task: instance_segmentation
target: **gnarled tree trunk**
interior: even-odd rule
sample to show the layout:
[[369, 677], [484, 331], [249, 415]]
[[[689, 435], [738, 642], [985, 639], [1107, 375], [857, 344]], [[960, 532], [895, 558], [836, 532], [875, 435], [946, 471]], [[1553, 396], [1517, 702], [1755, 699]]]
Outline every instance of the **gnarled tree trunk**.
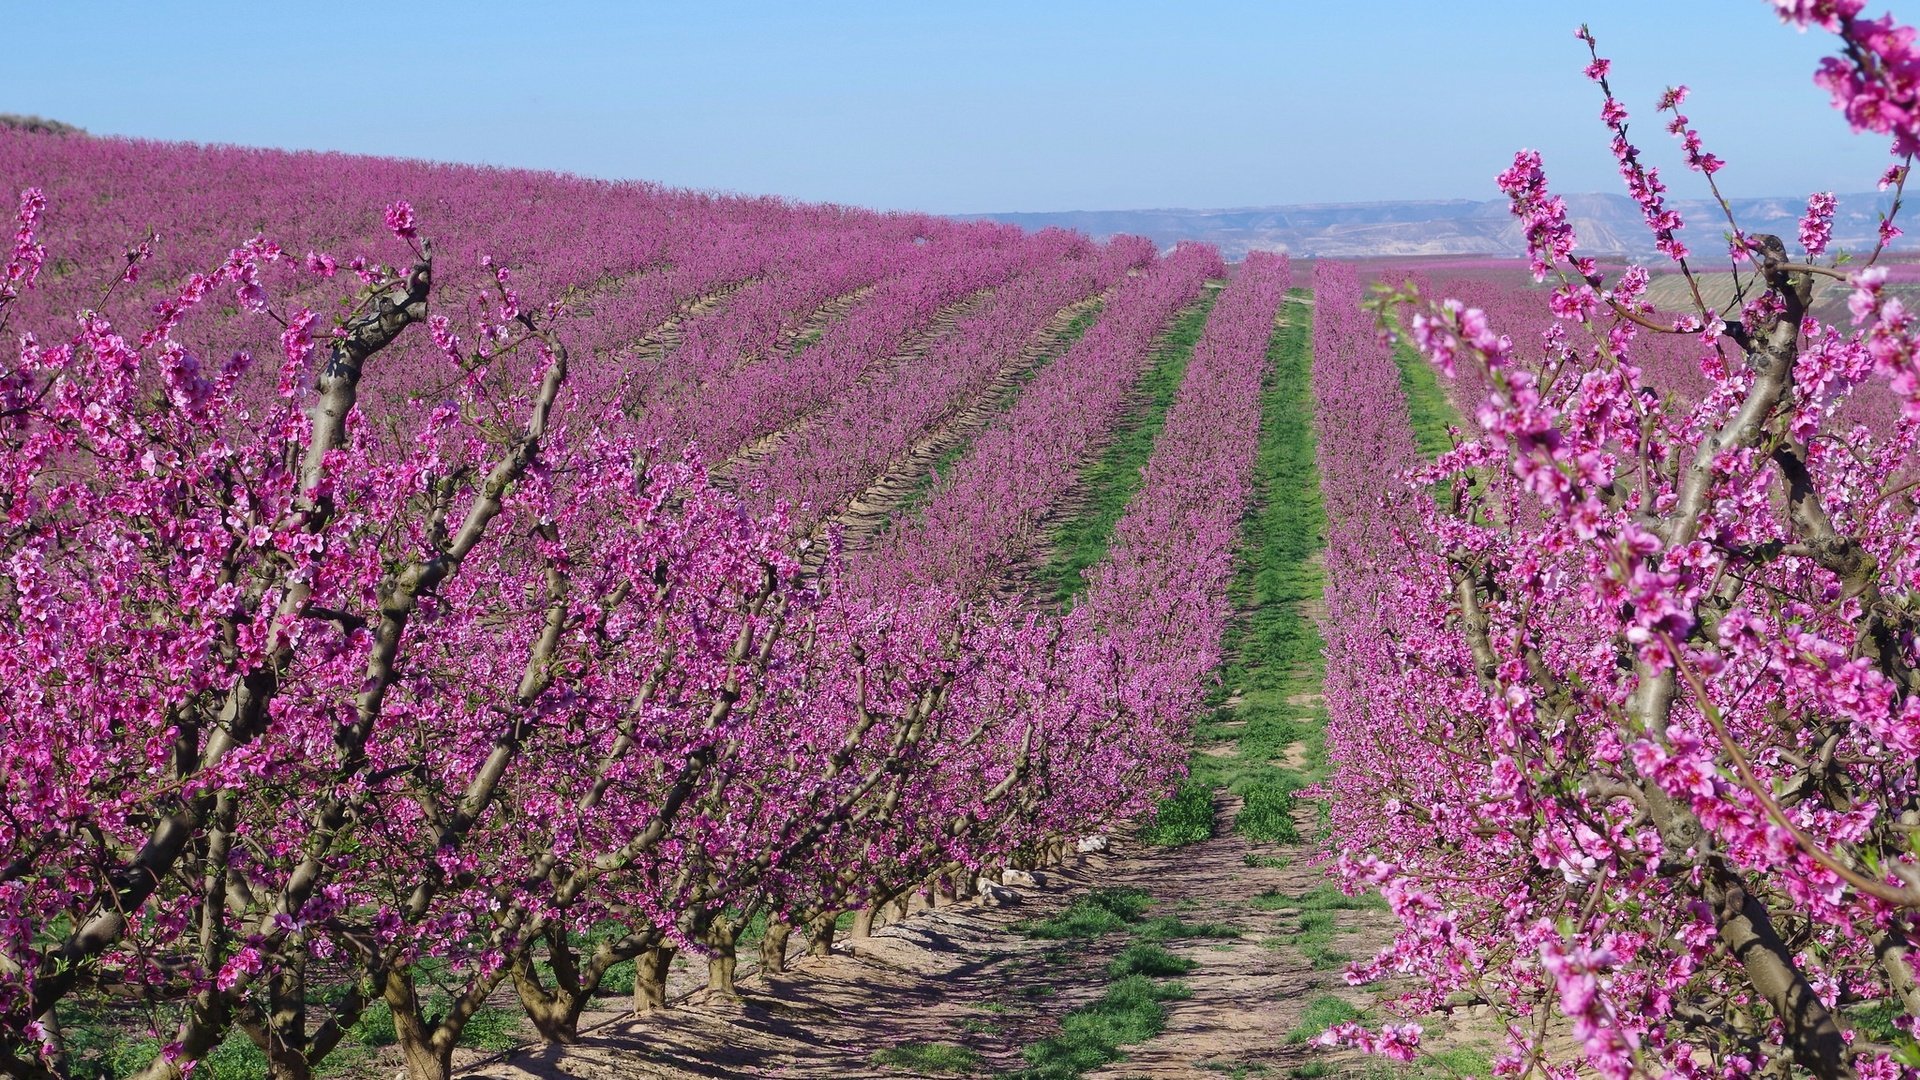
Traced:
[[708, 1004], [732, 1004], [741, 1001], [735, 982], [738, 961], [736, 946], [737, 932], [731, 920], [723, 917], [715, 920], [703, 940], [711, 951], [708, 958], [708, 979], [705, 995]]
[[829, 957], [838, 928], [839, 912], [827, 911], [818, 916], [809, 926], [809, 942], [808, 955], [821, 958]]
[[650, 1012], [667, 1007], [666, 987], [670, 965], [677, 950], [670, 946], [661, 945], [648, 950], [637, 957], [633, 999], [635, 1014]]
[[786, 954], [792, 929], [791, 922], [776, 919], [770, 921], [759, 947], [759, 955], [762, 973], [769, 975], [785, 974], [787, 970]]

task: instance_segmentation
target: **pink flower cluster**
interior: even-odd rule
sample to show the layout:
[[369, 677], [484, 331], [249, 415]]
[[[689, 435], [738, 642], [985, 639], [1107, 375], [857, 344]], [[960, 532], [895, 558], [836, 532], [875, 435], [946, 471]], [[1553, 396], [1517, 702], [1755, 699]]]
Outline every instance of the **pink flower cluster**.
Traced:
[[[1655, 169], [1642, 164], [1639, 149], [1628, 139], [1628, 110], [1614, 97], [1609, 79], [1610, 64], [1598, 55], [1595, 37], [1583, 25], [1576, 34], [1588, 46], [1592, 62], [1586, 70], [1588, 76], [1603, 92], [1602, 120], [1612, 134], [1611, 148], [1629, 193], [1638, 205], [1657, 249], [1675, 262], [1684, 262], [1690, 252], [1677, 236], [1684, 223], [1679, 214], [1664, 204], [1665, 185]], [[1698, 134], [1686, 128], [1686, 117], [1678, 113], [1678, 105], [1685, 99], [1686, 87], [1668, 90], [1660, 105], [1676, 114], [1670, 130], [1683, 138], [1690, 166], [1710, 176], [1721, 166], [1718, 159], [1700, 152]]]

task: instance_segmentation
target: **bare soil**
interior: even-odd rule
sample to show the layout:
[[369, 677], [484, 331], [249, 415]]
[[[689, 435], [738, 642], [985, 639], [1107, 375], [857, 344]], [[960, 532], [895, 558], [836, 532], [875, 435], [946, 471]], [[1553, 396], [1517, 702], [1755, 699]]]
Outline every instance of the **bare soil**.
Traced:
[[[1182, 848], [1158, 848], [1115, 837], [1107, 853], [1076, 857], [1074, 865], [1047, 872], [1038, 886], [1014, 889], [1018, 901], [1001, 907], [974, 901], [914, 913], [865, 939], [840, 942], [829, 958], [795, 957], [788, 975], [743, 977], [744, 1005], [710, 1006], [696, 1002], [689, 970], [677, 1006], [638, 1018], [618, 1007], [588, 1018], [579, 1043], [568, 1047], [530, 1047], [477, 1064], [462, 1074], [475, 1080], [624, 1080], [628, 1078], [761, 1077], [829, 1080], [924, 1075], [874, 1062], [875, 1053], [910, 1042], [963, 1046], [980, 1055], [983, 1076], [1022, 1067], [1022, 1049], [1058, 1033], [1062, 1016], [1099, 998], [1109, 982], [1105, 967], [1130, 939], [1121, 931], [1087, 942], [1044, 942], [1021, 933], [1015, 924], [1057, 912], [1091, 887], [1134, 887], [1155, 898], [1150, 915], [1174, 915], [1189, 923], [1224, 922], [1238, 929], [1238, 937], [1175, 940], [1165, 947], [1197, 964], [1182, 980], [1192, 997], [1169, 1003], [1166, 1030], [1093, 1077], [1217, 1078], [1226, 1075], [1284, 1076], [1310, 1062], [1324, 1062], [1334, 1075], [1367, 1073], [1375, 1064], [1354, 1054], [1315, 1047], [1296, 1030], [1308, 1002], [1330, 993], [1365, 1009], [1373, 1000], [1324, 961], [1319, 968], [1294, 942], [1303, 913], [1274, 898], [1299, 896], [1327, 883], [1323, 859], [1311, 846], [1254, 845], [1230, 829], [1237, 802], [1221, 799], [1215, 839]], [[1333, 948], [1361, 958], [1388, 942], [1393, 920], [1386, 911], [1336, 910]], [[1468, 1020], [1457, 1034], [1428, 1017], [1429, 1038], [1444, 1046], [1485, 1038]]]

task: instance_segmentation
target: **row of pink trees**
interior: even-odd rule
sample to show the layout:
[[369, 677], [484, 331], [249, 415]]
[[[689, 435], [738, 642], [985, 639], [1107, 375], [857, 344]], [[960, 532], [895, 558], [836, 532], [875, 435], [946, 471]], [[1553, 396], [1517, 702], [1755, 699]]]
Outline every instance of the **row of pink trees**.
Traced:
[[[52, 265], [36, 232], [46, 205], [37, 189], [25, 195], [0, 297], [0, 326], [22, 343], [0, 369], [0, 468], [5, 468], [0, 689], [7, 752], [0, 765], [0, 1065], [13, 1074], [58, 1076], [67, 1066], [59, 1015], [107, 1014], [158, 1030], [167, 1044], [146, 1075], [175, 1076], [236, 1030], [262, 1048], [276, 1077], [308, 1077], [374, 1000], [390, 1008], [411, 1075], [444, 1077], [466, 1022], [509, 979], [545, 1036], [566, 1040], [605, 970], [632, 957], [663, 961], [688, 942], [716, 956], [715, 989], [730, 992], [733, 917], [763, 907], [791, 926], [943, 870], [1034, 853], [1055, 837], [1022, 824], [1036, 815], [1064, 831], [1106, 819], [1111, 805], [1056, 811], [1037, 764], [1079, 770], [1063, 731], [1131, 723], [1142, 740], [1178, 719], [1150, 709], [1111, 719], [1104, 685], [1089, 688], [1061, 626], [923, 588], [884, 597], [839, 588], [837, 570], [802, 577], [786, 508], [754, 514], [708, 483], [697, 455], [669, 464], [619, 392], [617, 365], [575, 356], [566, 300], [530, 305], [510, 270], [486, 259], [481, 289], [453, 306], [409, 205], [390, 205], [383, 224], [412, 254], [404, 269], [365, 261], [337, 324], [317, 315], [337, 264], [257, 239], [158, 291], [149, 316], [57, 318], [21, 308]], [[910, 294], [913, 319], [951, 298], [1085, 248], [1009, 237], [1005, 254], [964, 261]], [[1141, 279], [1194, 289], [1211, 263], [1188, 251]], [[1135, 259], [1124, 246], [1094, 260], [1076, 289], [1093, 288]], [[383, 371], [384, 351], [424, 335], [423, 364]], [[138, 252], [114, 288], [155, 290]], [[580, 955], [578, 935], [611, 923], [623, 930]], [[896, 320], [868, 333], [883, 346], [908, 329]], [[1179, 303], [1154, 291], [1160, 320]]]
[[[1323, 475], [1329, 518], [1330, 799], [1347, 882], [1381, 887], [1404, 927], [1394, 945], [1355, 975], [1417, 977], [1412, 1010], [1484, 1002], [1508, 1022], [1507, 1072], [1739, 1076], [1796, 1069], [1828, 1078], [1920, 1074], [1920, 996], [1913, 952], [1920, 887], [1920, 630], [1913, 598], [1920, 565], [1917, 327], [1877, 270], [1823, 264], [1832, 197], [1816, 193], [1794, 244], [1729, 225], [1734, 268], [1746, 285], [1735, 309], [1662, 314], [1642, 300], [1647, 271], [1630, 267], [1609, 284], [1577, 242], [1537, 154], [1523, 151], [1499, 180], [1525, 230], [1536, 276], [1556, 279], [1547, 320], [1501, 327], [1482, 308], [1410, 295], [1405, 335], [1445, 373], [1473, 387], [1472, 428], [1398, 493], [1376, 494], [1381, 465], [1414, 465], [1390, 359], [1356, 310], [1357, 286], [1335, 270], [1322, 277], [1316, 343]], [[1818, 75], [1855, 127], [1889, 134], [1901, 159], [1885, 180], [1899, 186], [1920, 136], [1914, 32], [1826, 0], [1780, 6], [1787, 19], [1836, 31], [1844, 49]], [[1694, 259], [1597, 53], [1590, 64], [1621, 171], [1661, 252], [1687, 275]], [[1710, 179], [1720, 166], [1682, 113], [1684, 89], [1660, 99], [1690, 166]], [[1853, 329], [1823, 324], [1808, 311], [1819, 278], [1851, 281]], [[1376, 1032], [1349, 1025], [1330, 1036], [1410, 1058], [1420, 1029], [1398, 1024]], [[1649, 346], [1653, 336], [1692, 341], [1699, 376], [1675, 386], [1670, 345]]]
[[998, 290], [915, 357], [871, 375], [770, 452], [765, 459], [739, 471], [734, 478], [744, 489], [757, 489], [760, 505], [779, 500], [801, 508], [802, 517], [820, 522], [904, 460], [918, 443], [949, 426], [962, 411], [983, 402], [1011, 365], [1019, 365], [1051, 321], [1113, 287], [1130, 272], [1152, 265], [1155, 255], [1149, 242], [1129, 237], [1101, 249], [1079, 237], [1067, 256], [1042, 263]]
[[1098, 321], [1065, 354], [1042, 370], [1023, 390], [1013, 408], [977, 440], [947, 474], [938, 478], [919, 516], [905, 518], [854, 567], [861, 589], [883, 594], [935, 581], [968, 595], [981, 595], [1003, 580], [1010, 568], [1023, 564], [1045, 538], [1045, 514], [1071, 486], [1085, 458], [1125, 412], [1129, 393], [1146, 369], [1152, 346], [1171, 318], [1199, 297], [1207, 279], [1225, 273], [1217, 251], [1207, 245], [1179, 245], [1151, 272], [1121, 283]]

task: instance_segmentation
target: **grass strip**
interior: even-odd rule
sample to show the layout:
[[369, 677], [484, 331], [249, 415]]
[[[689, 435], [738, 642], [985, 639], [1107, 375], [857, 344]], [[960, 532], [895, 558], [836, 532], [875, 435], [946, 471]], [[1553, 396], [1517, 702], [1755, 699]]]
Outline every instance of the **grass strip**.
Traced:
[[1108, 446], [1081, 472], [1081, 489], [1087, 498], [1082, 512], [1057, 527], [1052, 536], [1053, 557], [1039, 575], [1040, 582], [1050, 586], [1054, 598], [1063, 605], [1074, 599], [1087, 585], [1083, 572], [1106, 556], [1113, 530], [1142, 481], [1141, 471], [1147, 464], [1207, 319], [1221, 291], [1208, 288], [1200, 299], [1179, 314], [1155, 350], [1150, 367], [1137, 386], [1145, 405], [1119, 423]]
[[1063, 1018], [1061, 1034], [1028, 1047], [1022, 1052], [1028, 1067], [1006, 1074], [1019, 1080], [1070, 1080], [1124, 1057], [1121, 1047], [1148, 1041], [1164, 1031], [1166, 1016], [1165, 1002], [1191, 997], [1188, 987], [1176, 981], [1157, 982], [1145, 974], [1131, 974], [1114, 981], [1102, 997], [1086, 1007], [1070, 1012]]
[[942, 1073], [969, 1074], [978, 1071], [983, 1063], [981, 1055], [967, 1047], [943, 1043], [913, 1042], [877, 1051], [869, 1057], [873, 1064], [885, 1067], [896, 1067], [919, 1073]]
[[1417, 449], [1422, 456], [1431, 459], [1453, 448], [1453, 442], [1447, 427], [1460, 425], [1461, 419], [1445, 391], [1433, 366], [1410, 345], [1400, 342], [1393, 347], [1393, 358], [1399, 372], [1401, 389], [1406, 400]]
[[1146, 892], [1132, 888], [1106, 888], [1096, 890], [1077, 898], [1064, 910], [1043, 920], [1028, 920], [1014, 925], [1017, 931], [1042, 940], [1084, 940], [1094, 938], [1140, 921], [1152, 902]]
[[1158, 805], [1139, 832], [1140, 839], [1147, 843], [1166, 846], [1177, 846], [1206, 840], [1213, 835], [1213, 786], [1189, 778]]
[[[1163, 947], [1162, 943], [1180, 939], [1240, 937], [1241, 929], [1222, 923], [1188, 923], [1171, 914], [1147, 918], [1152, 897], [1137, 888], [1098, 889], [1079, 898], [1051, 918], [1018, 924], [1015, 929], [1040, 939], [1083, 941], [1125, 929], [1133, 939], [1105, 968], [1110, 983], [1101, 998], [1062, 1017], [1060, 1034], [1023, 1049], [1026, 1067], [1003, 1075], [1016, 1080], [1069, 1080], [1125, 1057], [1122, 1047], [1150, 1040], [1165, 1028], [1167, 1002], [1191, 997], [1188, 987], [1167, 977], [1189, 974], [1198, 964]], [[1051, 996], [1051, 987], [1026, 987], [1027, 997]], [[1057, 962], [1073, 950], [1063, 948], [1049, 955]]]

